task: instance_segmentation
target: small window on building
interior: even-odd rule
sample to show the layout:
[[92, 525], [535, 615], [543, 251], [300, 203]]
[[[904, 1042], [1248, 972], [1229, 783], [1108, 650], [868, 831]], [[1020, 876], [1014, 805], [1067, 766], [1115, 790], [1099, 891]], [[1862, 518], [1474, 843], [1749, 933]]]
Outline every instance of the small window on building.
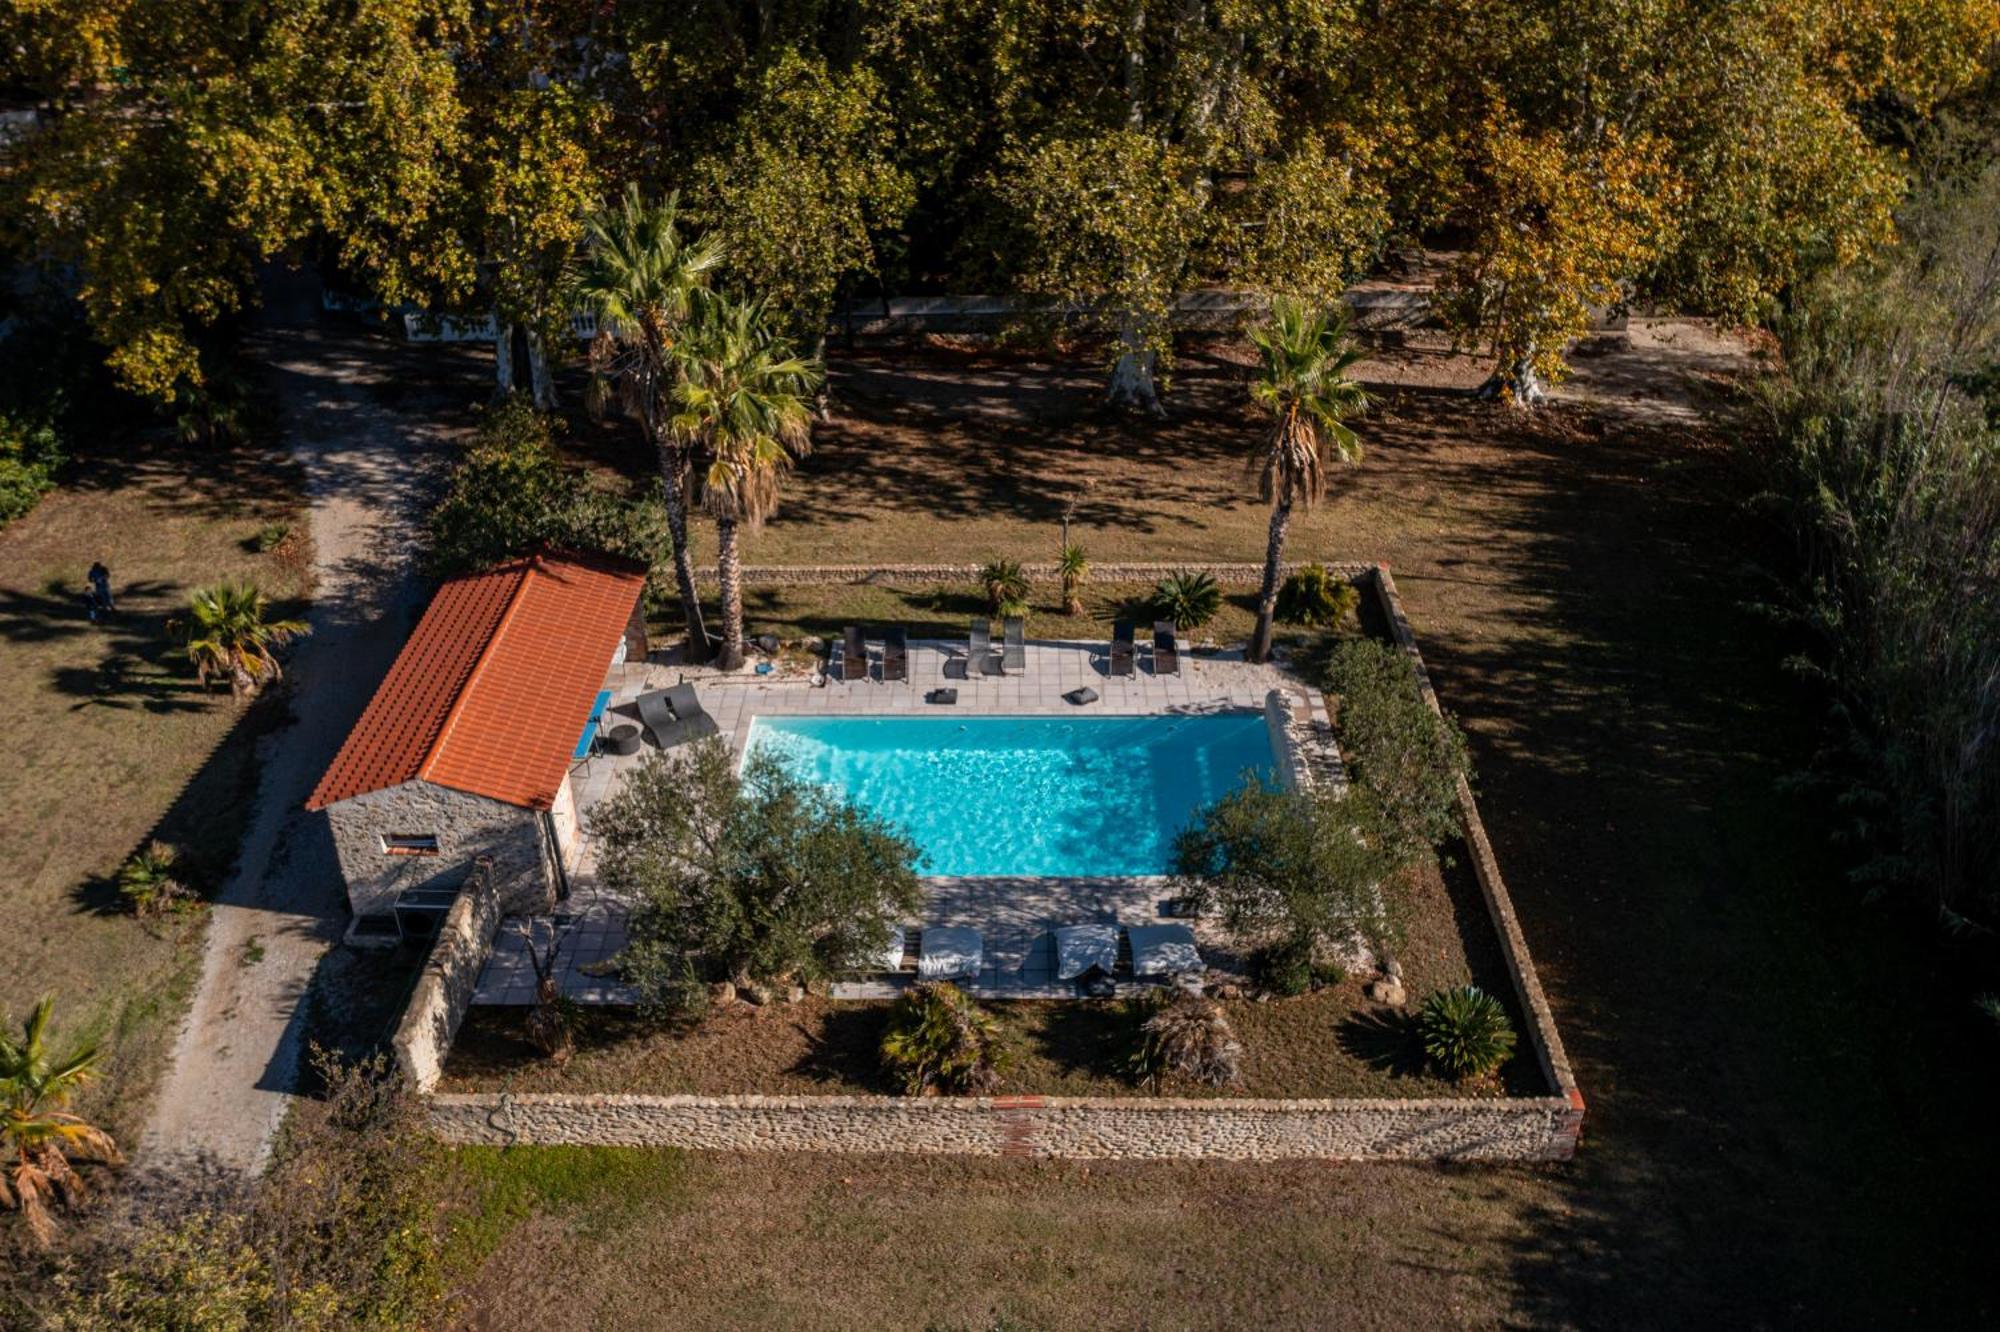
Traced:
[[382, 835], [384, 853], [394, 855], [439, 855], [439, 846], [436, 834], [391, 833]]

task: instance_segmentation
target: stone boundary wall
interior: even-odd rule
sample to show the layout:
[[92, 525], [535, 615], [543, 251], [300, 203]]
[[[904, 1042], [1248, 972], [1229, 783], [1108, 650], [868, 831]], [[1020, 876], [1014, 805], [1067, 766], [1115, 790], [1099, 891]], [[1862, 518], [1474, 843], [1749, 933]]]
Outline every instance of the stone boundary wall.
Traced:
[[[1526, 1021], [1526, 1035], [1554, 1095], [1482, 1099], [1338, 1099], [1304, 1100], [1016, 1097], [919, 1099], [882, 1096], [737, 1096], [485, 1093], [428, 1095], [429, 1124], [440, 1139], [455, 1144], [575, 1144], [665, 1146], [710, 1150], [771, 1150], [1115, 1159], [1562, 1161], [1574, 1155], [1584, 1115], [1584, 1105], [1469, 786], [1461, 782], [1459, 797], [1467, 847]], [[480, 914], [493, 908], [454, 907], [445, 934], [469, 941], [463, 953], [442, 937], [396, 1040], [397, 1056], [423, 1091], [430, 1091], [497, 922]], [[1340, 566], [1341, 571], [1375, 595], [1396, 641], [1412, 657], [1426, 701], [1440, 708], [1386, 566]]]
[[474, 866], [445, 917], [391, 1043], [397, 1065], [411, 1086], [425, 1094], [437, 1084], [456, 1032], [470, 1004], [481, 971], [489, 955], [501, 918], [499, 899], [487, 862], [480, 860]]
[[[1469, 784], [1462, 778], [1458, 785], [1458, 801], [1466, 846], [1474, 873], [1500, 941], [1502, 952], [1528, 1027], [1527, 1035], [1550, 1085], [1573, 1111], [1569, 1130], [1572, 1150], [1584, 1116], [1585, 1102], [1574, 1075], [1512, 903]], [[1411, 657], [1418, 676], [1420, 690], [1432, 710], [1443, 712], [1386, 565], [1377, 565], [1368, 580], [1398, 646]]]
[[[742, 571], [744, 586], [799, 586], [849, 584], [976, 583], [983, 564], [877, 564], [745, 566]], [[1259, 586], [1263, 572], [1263, 564], [1190, 561], [1092, 564], [1090, 575], [1091, 582], [1149, 582], [1185, 570], [1209, 573], [1226, 586]], [[1027, 562], [1022, 565], [1024, 575], [1032, 580], [1053, 581], [1059, 576], [1054, 562]], [[1358, 583], [1365, 581], [1374, 566], [1351, 564], [1328, 564], [1329, 571]], [[696, 568], [696, 582], [714, 583], [718, 575], [712, 565]], [[1286, 562], [1280, 565], [1281, 576], [1287, 575], [1306, 562]]]
[[776, 1096], [486, 1094], [438, 1094], [429, 1100], [431, 1128], [446, 1142], [470, 1145], [538, 1144], [668, 1146], [700, 1150], [800, 1151], [1106, 1159], [1554, 1161], [1568, 1159], [1574, 1144], [1571, 1107], [1561, 1098], [1398, 1100], [1280, 1100], [1156, 1098]]

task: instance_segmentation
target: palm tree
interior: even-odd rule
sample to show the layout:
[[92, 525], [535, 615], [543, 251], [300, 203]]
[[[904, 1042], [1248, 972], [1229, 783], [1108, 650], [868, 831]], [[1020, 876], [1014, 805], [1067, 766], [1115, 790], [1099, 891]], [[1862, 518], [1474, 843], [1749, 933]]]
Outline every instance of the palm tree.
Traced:
[[1083, 611], [1080, 589], [1089, 572], [1089, 562], [1081, 545], [1066, 542], [1063, 546], [1057, 567], [1062, 589], [1064, 614], [1072, 616], [1080, 615]]
[[204, 686], [216, 677], [228, 677], [233, 695], [239, 702], [267, 680], [282, 677], [275, 649], [311, 632], [304, 620], [267, 620], [269, 600], [252, 582], [220, 584], [193, 592], [190, 603], [186, 651]]
[[825, 377], [819, 361], [797, 355], [789, 341], [777, 333], [762, 302], [739, 303], [711, 295], [698, 302], [698, 313], [679, 349], [680, 378], [674, 392], [673, 431], [683, 439], [705, 443], [709, 457], [703, 485], [703, 505], [717, 522], [719, 579], [724, 623], [720, 667], [732, 670], [742, 665], [744, 632], [738, 538], [740, 527], [756, 528], [775, 509], [781, 478], [794, 460], [809, 451], [813, 392]]
[[1347, 373], [1363, 354], [1350, 340], [1345, 311], [1312, 308], [1289, 298], [1274, 299], [1270, 319], [1250, 333], [1260, 353], [1258, 370], [1250, 385], [1251, 399], [1275, 419], [1268, 441], [1254, 453], [1249, 466], [1259, 475], [1261, 497], [1273, 504], [1257, 622], [1247, 655], [1251, 662], [1268, 660], [1284, 539], [1295, 503], [1311, 506], [1323, 493], [1328, 462], [1357, 462], [1361, 453], [1360, 440], [1344, 421], [1367, 407], [1367, 392]]
[[687, 660], [706, 661], [708, 648], [688, 544], [687, 476], [692, 458], [692, 442], [669, 428], [669, 400], [679, 373], [678, 346], [695, 305], [723, 254], [714, 241], [685, 239], [679, 230], [677, 196], [670, 194], [659, 206], [648, 205], [635, 183], [616, 206], [600, 210], [586, 223], [591, 255], [579, 282], [579, 296], [597, 310], [600, 323], [591, 361], [600, 381], [616, 383], [625, 409], [642, 424], [657, 453], [677, 585], [687, 630]]
[[115, 1142], [102, 1130], [64, 1110], [75, 1090], [92, 1076], [101, 1053], [94, 1043], [84, 1043], [60, 1058], [50, 1055], [45, 1040], [55, 997], [43, 996], [25, 1023], [23, 1039], [18, 1043], [0, 1033], [0, 1158], [0, 1206], [21, 1210], [35, 1239], [44, 1246], [54, 1240], [54, 1206], [79, 1200], [86, 1190], [71, 1160], [121, 1161]]

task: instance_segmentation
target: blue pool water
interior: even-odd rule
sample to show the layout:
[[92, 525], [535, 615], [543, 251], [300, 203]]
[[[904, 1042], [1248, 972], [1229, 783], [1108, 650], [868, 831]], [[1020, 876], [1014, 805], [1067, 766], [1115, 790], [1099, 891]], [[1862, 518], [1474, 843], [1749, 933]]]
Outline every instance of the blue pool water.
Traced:
[[760, 717], [753, 722], [746, 751], [773, 751], [803, 775], [830, 785], [850, 800], [899, 828], [923, 851], [919, 872], [938, 875], [1105, 876], [1157, 875], [1170, 870], [1173, 838], [1195, 811], [1243, 785], [1250, 771], [1267, 780], [1274, 764], [1268, 729], [1261, 712], [1205, 716], [920, 718]]

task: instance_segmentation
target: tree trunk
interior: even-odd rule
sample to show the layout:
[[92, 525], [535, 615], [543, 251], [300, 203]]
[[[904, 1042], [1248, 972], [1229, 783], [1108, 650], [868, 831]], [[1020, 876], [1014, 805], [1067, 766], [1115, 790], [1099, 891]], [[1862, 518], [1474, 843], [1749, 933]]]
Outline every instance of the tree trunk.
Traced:
[[1288, 491], [1274, 503], [1270, 524], [1265, 566], [1255, 629], [1246, 656], [1251, 663], [1267, 662], [1270, 653], [1282, 550], [1291, 512], [1291, 498]]
[[1159, 404], [1155, 379], [1156, 355], [1145, 343], [1139, 329], [1136, 313], [1128, 310], [1121, 319], [1119, 356], [1112, 370], [1105, 401], [1111, 408], [1142, 412], [1155, 418], [1165, 416]]
[[723, 640], [718, 666], [725, 670], [737, 670], [743, 665], [745, 657], [741, 573], [738, 546], [738, 524], [735, 520], [718, 518], [718, 573], [723, 631]]
[[495, 358], [496, 398], [504, 398], [515, 389], [515, 376], [513, 350], [513, 325], [498, 319], [496, 314]]
[[687, 632], [684, 660], [689, 664], [704, 664], [710, 656], [688, 545], [688, 528], [685, 484], [686, 454], [679, 446], [668, 441], [661, 441], [658, 447], [662, 486], [677, 586]]
[[1532, 349], [1513, 359], [1509, 365], [1495, 370], [1476, 392], [1477, 397], [1487, 400], [1504, 398], [1513, 406], [1524, 409], [1531, 409], [1546, 403], [1547, 389], [1534, 367]]
[[527, 341], [530, 376], [534, 405], [539, 411], [553, 411], [557, 405], [552, 370], [543, 336], [538, 332], [530, 332], [527, 336]]

